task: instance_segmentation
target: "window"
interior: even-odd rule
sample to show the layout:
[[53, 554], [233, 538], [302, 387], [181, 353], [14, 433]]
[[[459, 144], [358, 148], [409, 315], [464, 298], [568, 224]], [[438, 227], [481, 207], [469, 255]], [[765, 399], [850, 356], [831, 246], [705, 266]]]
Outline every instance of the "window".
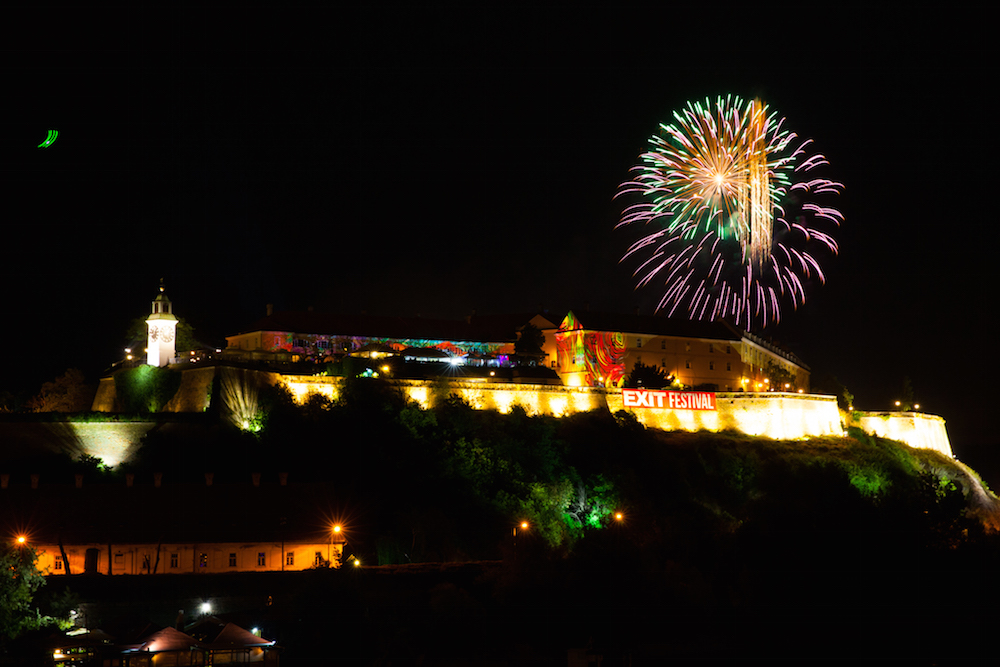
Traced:
[[666, 367], [666, 359], [664, 358], [665, 359], [661, 359], [661, 367], [664, 368]]
[[170, 553], [170, 568], [177, 568], [179, 565], [179, 553]]
[[732, 366], [731, 362], [727, 362], [726, 365], [726, 369], [727, 371], [731, 371], [732, 369], [731, 365]]
[[729, 354], [733, 351], [732, 350], [731, 345], [726, 345], [726, 353]]
[[637, 347], [640, 348], [642, 347], [642, 340], [641, 338], [637, 338]]
[[54, 569], [60, 572], [63, 568], [63, 562], [61, 558], [62, 557], [56, 557], [54, 564]]
[[665, 340], [661, 340], [661, 350], [665, 350], [666, 349], [666, 345]]
[[199, 556], [199, 567], [206, 568], [208, 564], [208, 557], [207, 553], [202, 552]]
[[119, 552], [114, 554], [114, 567], [124, 567], [124, 554]]
[[710, 353], [714, 353], [715, 352], [714, 343], [709, 343], [709, 351]]
[[685, 342], [685, 350], [686, 352], [690, 352], [691, 350], [691, 345], [688, 341], [686, 344]]
[[321, 552], [317, 551], [314, 557], [314, 566], [317, 567], [321, 566], [323, 564], [324, 560]]
[[691, 362], [690, 360], [686, 360], [685, 363], [685, 369], [691, 369]]
[[715, 365], [714, 361], [710, 361], [709, 364], [709, 370], [715, 370]]
[[294, 564], [294, 552], [287, 552], [286, 557], [286, 565], [289, 566], [293, 566]]
[[257, 557], [257, 565], [260, 566], [265, 566], [266, 562], [265, 556], [265, 552], [258, 552]]
[[230, 553], [229, 556], [229, 567], [236, 567], [237, 565], [237, 554], [235, 553]]

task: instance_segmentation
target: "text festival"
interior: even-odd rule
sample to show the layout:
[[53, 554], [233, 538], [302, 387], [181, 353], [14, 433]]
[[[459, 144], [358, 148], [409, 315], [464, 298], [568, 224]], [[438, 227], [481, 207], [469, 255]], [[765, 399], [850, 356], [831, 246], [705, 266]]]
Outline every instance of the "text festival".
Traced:
[[710, 392], [686, 392], [659, 390], [634, 389], [624, 388], [623, 393], [624, 407], [628, 408], [633, 407], [661, 408], [699, 410], [716, 410], [715, 394]]

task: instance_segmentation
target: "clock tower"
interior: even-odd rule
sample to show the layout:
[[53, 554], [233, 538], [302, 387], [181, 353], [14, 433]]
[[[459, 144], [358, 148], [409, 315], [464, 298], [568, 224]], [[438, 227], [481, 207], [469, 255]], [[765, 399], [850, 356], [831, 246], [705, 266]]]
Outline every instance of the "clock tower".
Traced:
[[153, 301], [151, 314], [147, 319], [147, 364], [158, 367], [165, 366], [172, 361], [175, 355], [175, 344], [177, 319], [172, 312], [172, 304], [165, 294], [165, 289], [161, 278], [159, 293]]

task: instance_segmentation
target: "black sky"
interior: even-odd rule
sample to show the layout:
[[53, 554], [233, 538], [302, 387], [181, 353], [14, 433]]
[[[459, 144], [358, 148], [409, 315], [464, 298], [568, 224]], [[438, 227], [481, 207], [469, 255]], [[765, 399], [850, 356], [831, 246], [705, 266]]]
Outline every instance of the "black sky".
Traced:
[[[927, 411], [944, 416], [958, 456], [1000, 480], [992, 449], [997, 441], [985, 424], [994, 362], [985, 314], [993, 283], [989, 192], [981, 192], [987, 145], [994, 144], [981, 96], [992, 73], [976, 29], [986, 17], [906, 9], [853, 10], [772, 6], [747, 12], [678, 10], [665, 3], [639, 4], [590, 13], [571, 5], [549, 9], [466, 3], [395, 13], [384, 7], [337, 9], [283, 6], [250, 16], [245, 9], [66, 9], [37, 16], [45, 31], [5, 21], [2, 65], [6, 120], [0, 138], [6, 222], [1, 345], [11, 356], [1, 389], [33, 387], [74, 365], [96, 376], [118, 353], [128, 321], [145, 313], [162, 276], [176, 307], [206, 342], [220, 342], [274, 306], [434, 316], [547, 309], [557, 317], [570, 307], [651, 312], [658, 294], [633, 290], [629, 271], [617, 263], [630, 238], [613, 230], [619, 211], [611, 197], [660, 121], [690, 100], [730, 93], [763, 98], [832, 161], [834, 177], [845, 183], [840, 255], [827, 264], [829, 280], [770, 334], [792, 347], [818, 374], [833, 373], [853, 391], [860, 409], [887, 409], [908, 375]], [[37, 149], [49, 128], [61, 132], [51, 149]]]

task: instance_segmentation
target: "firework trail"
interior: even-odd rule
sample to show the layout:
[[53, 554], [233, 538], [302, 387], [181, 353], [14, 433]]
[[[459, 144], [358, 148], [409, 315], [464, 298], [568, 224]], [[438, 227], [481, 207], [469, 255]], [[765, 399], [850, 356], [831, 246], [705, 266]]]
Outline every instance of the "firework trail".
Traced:
[[651, 148], [640, 156], [641, 163], [631, 169], [631, 179], [621, 185], [616, 196], [628, 201], [617, 227], [643, 226], [643, 235], [632, 244], [621, 261], [638, 260], [637, 287], [663, 283], [663, 294], [656, 309], [673, 315], [681, 308], [693, 319], [727, 318], [746, 328], [778, 321], [782, 304], [790, 302], [796, 309], [806, 298], [805, 285], [812, 280], [826, 282], [816, 252], [836, 254], [838, 246], [830, 231], [842, 223], [841, 212], [812, 200], [841, 193], [843, 185], [811, 174], [828, 163], [823, 156], [810, 153], [811, 140], [800, 141], [784, 125], [784, 121], [759, 100], [743, 102], [738, 96], [720, 97], [714, 104], [694, 102], [674, 114], [674, 123], [660, 125], [661, 134], [650, 139]]

